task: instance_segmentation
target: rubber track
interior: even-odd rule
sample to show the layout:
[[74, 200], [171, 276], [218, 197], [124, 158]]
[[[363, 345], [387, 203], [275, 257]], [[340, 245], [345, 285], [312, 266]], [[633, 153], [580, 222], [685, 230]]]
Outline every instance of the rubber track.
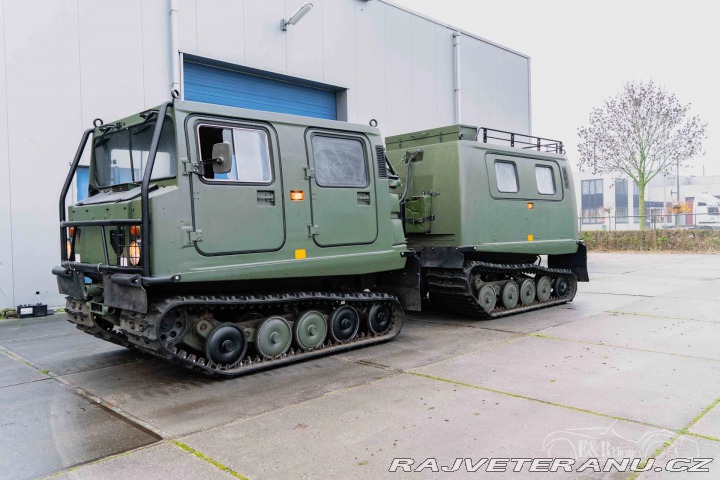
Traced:
[[[192, 370], [214, 376], [235, 376], [345, 350], [388, 341], [397, 336], [402, 327], [404, 316], [400, 303], [396, 297], [382, 293], [352, 293], [298, 292], [293, 293], [265, 295], [221, 296], [182, 296], [166, 298], [150, 305], [148, 313], [144, 315], [127, 312], [123, 314], [131, 320], [149, 325], [154, 334], [150, 336], [138, 336], [130, 332], [119, 332], [115, 329], [104, 329], [97, 325], [93, 327], [77, 325], [79, 329], [107, 341], [146, 352]], [[334, 342], [328, 337], [322, 346], [308, 351], [295, 350], [294, 345], [284, 354], [274, 359], [252, 358], [245, 357], [237, 365], [218, 365], [160, 341], [156, 333], [162, 318], [172, 310], [178, 308], [235, 308], [260, 309], [269, 307], [276, 310], [286, 307], [293, 307], [299, 310], [336, 307], [341, 304], [359, 307], [377, 302], [384, 303], [392, 306], [393, 316], [391, 327], [381, 334], [369, 335], [362, 333], [347, 342]]]
[[[577, 291], [577, 278], [571, 270], [561, 269], [552, 269], [533, 264], [496, 264], [477, 261], [467, 262], [463, 269], [430, 269], [427, 274], [428, 288], [431, 294], [431, 300], [440, 302], [443, 306], [456, 313], [482, 319], [491, 319], [565, 303], [572, 301]], [[478, 272], [497, 273], [518, 277], [532, 275], [536, 278], [544, 275], [554, 279], [561, 275], [567, 276], [569, 283], [569, 291], [564, 297], [556, 297], [554, 293], [547, 301], [541, 302], [536, 298], [532, 304], [524, 305], [519, 302], [517, 306], [510, 309], [504, 307], [499, 298], [495, 309], [487, 313], [479, 304], [470, 287], [472, 276]]]

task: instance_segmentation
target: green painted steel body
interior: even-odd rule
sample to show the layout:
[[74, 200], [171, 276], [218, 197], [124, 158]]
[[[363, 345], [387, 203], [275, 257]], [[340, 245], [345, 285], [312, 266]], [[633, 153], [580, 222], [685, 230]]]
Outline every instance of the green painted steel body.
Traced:
[[[170, 111], [177, 141], [177, 177], [153, 182], [150, 194], [150, 242], [141, 248], [150, 248], [151, 276], [179, 275], [182, 282], [207, 282], [359, 275], [404, 268], [405, 260], [401, 255], [406, 248], [401, 221], [397, 217], [398, 208], [397, 195], [390, 192], [387, 178], [379, 178], [375, 147], [383, 145], [378, 129], [366, 126], [190, 102], [175, 101]], [[268, 135], [273, 181], [264, 184], [212, 183], [193, 171], [192, 164], [200, 163], [196, 134], [198, 126], [206, 124], [260, 129]], [[367, 168], [367, 186], [355, 188], [329, 188], [319, 185], [316, 177], [305, 178], [313, 166], [311, 138], [319, 134], [357, 139], [362, 144]], [[68, 220], [141, 219], [139, 187], [122, 195], [128, 198], [105, 203], [70, 206], [68, 210]], [[104, 264], [100, 227], [83, 227], [76, 251], [83, 263]], [[304, 191], [304, 201], [290, 201], [290, 191]], [[143, 117], [135, 116], [120, 120], [127, 125], [143, 122]], [[95, 173], [91, 168], [91, 184]]]
[[[98, 125], [93, 134], [89, 197], [65, 210], [67, 192], [91, 130], [86, 131], [62, 190], [60, 202], [62, 264], [53, 269], [61, 293], [68, 295], [67, 318], [82, 330], [112, 343], [136, 348], [206, 374], [230, 376], [395, 338], [403, 324], [403, 310], [419, 311], [426, 300], [464, 315], [492, 318], [573, 300], [577, 279], [587, 281], [585, 249], [579, 246], [570, 167], [563, 155], [476, 142], [477, 128], [459, 125], [387, 138], [386, 147], [378, 130], [368, 126], [190, 102], [176, 101], [114, 123]], [[540, 254], [548, 254], [548, 269], [533, 263]], [[161, 125], [156, 118], [168, 112]]]
[[[442, 128], [390, 137], [386, 138], [388, 158], [402, 180], [410, 178], [410, 187], [406, 198], [410, 201], [431, 198], [431, 211], [421, 214], [431, 219], [421, 224], [409, 224], [407, 244], [412, 248], [445, 246], [474, 247], [477, 252], [520, 254], [548, 254], [553, 255], [575, 253], [578, 248], [578, 238], [576, 208], [570, 165], [564, 155], [479, 142], [475, 140], [477, 128], [457, 125]], [[514, 165], [518, 184], [517, 192], [499, 192], [495, 169], [496, 162]], [[539, 194], [536, 176], [536, 166], [550, 169], [555, 190], [553, 194]], [[411, 175], [407, 177], [405, 157], [418, 150], [422, 150], [422, 161], [411, 163]], [[419, 216], [413, 211], [411, 217]]]

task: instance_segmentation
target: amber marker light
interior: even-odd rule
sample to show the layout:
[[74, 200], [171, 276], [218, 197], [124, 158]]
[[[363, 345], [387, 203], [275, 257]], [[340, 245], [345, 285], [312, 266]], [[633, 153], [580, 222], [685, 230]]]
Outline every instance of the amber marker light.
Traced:
[[527, 236], [527, 240], [530, 242], [534, 241], [534, 235], [530, 234]]
[[136, 225], [134, 225], [130, 227], [130, 231], [131, 235], [140, 235], [140, 226]]
[[534, 203], [532, 202], [528, 202], [527, 204], [527, 208], [531, 210], [532, 209], [534, 209]]
[[141, 243], [139, 239], [130, 243], [128, 250], [128, 255], [131, 266], [139, 266], [141, 259]]
[[294, 190], [293, 189], [290, 193], [290, 197], [291, 201], [303, 201], [304, 199], [304, 191]]

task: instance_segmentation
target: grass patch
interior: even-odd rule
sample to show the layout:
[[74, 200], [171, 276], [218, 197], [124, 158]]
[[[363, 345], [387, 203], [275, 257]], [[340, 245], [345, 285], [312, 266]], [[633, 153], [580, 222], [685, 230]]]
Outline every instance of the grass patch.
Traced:
[[584, 231], [580, 233], [580, 237], [585, 243], [590, 251], [637, 251], [687, 253], [720, 253], [720, 230], [685, 230], [680, 229], [676, 230], [617, 231]]

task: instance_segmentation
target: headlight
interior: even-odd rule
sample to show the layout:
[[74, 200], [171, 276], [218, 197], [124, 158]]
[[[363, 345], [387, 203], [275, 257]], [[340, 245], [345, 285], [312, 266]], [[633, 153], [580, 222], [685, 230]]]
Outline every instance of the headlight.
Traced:
[[131, 242], [128, 248], [128, 255], [129, 261], [132, 266], [138, 266], [141, 261], [141, 238]]

